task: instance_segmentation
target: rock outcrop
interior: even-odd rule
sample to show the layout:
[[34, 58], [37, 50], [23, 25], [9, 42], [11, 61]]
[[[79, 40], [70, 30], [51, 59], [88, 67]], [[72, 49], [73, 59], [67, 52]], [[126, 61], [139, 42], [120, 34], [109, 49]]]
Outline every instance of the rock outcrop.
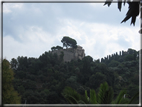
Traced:
[[53, 55], [55, 52], [59, 57], [63, 51], [64, 54], [63, 59], [64, 62], [70, 62], [72, 60], [79, 60], [77, 59], [83, 60], [81, 59], [85, 57], [84, 49], [80, 46], [76, 46], [78, 47], [76, 49], [72, 48], [63, 49], [57, 50], [52, 51]]

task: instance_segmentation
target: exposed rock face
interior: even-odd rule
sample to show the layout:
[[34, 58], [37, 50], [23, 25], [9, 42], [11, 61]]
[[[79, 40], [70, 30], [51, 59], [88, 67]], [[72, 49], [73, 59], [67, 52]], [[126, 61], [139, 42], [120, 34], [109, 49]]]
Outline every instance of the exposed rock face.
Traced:
[[75, 49], [71, 48], [65, 49], [56, 50], [52, 51], [53, 55], [54, 53], [58, 53], [57, 54], [59, 57], [62, 51], [64, 53], [64, 57], [63, 58], [64, 62], [68, 62], [72, 60], [78, 60], [78, 59], [82, 60], [82, 59], [85, 55], [84, 50], [81, 46], [77, 46], [77, 48]]

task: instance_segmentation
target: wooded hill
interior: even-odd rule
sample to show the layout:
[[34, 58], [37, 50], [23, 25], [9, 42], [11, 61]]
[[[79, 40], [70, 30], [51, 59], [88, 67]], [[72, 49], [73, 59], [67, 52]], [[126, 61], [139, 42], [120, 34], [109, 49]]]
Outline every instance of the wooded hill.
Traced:
[[[14, 88], [21, 96], [21, 103], [25, 103], [30, 104], [68, 104], [67, 100], [62, 96], [63, 89], [67, 86], [68, 86], [74, 89], [79, 93], [84, 96], [86, 89], [88, 94], [90, 90], [90, 89], [94, 89], [97, 94], [100, 84], [106, 81], [108, 85], [112, 87], [114, 91], [114, 97], [117, 96], [120, 91], [120, 90], [127, 89], [128, 99], [132, 97], [131, 96], [135, 95], [135, 93], [139, 91], [139, 51], [134, 50], [129, 48], [126, 52], [122, 51], [119, 54], [117, 53], [110, 55], [106, 56], [105, 58], [101, 58], [101, 60], [95, 60], [95, 62], [91, 56], [86, 56], [81, 60], [66, 62], [64, 64], [63, 60], [63, 56], [57, 56], [57, 54], [51, 54], [50, 52], [46, 52], [42, 54], [39, 58], [29, 58], [21, 56], [22, 57], [18, 56], [16, 60], [13, 58], [10, 63], [11, 63], [11, 68], [13, 69], [14, 73], [14, 77], [13, 84]], [[138, 98], [136, 98], [136, 100], [132, 103], [138, 103]]]

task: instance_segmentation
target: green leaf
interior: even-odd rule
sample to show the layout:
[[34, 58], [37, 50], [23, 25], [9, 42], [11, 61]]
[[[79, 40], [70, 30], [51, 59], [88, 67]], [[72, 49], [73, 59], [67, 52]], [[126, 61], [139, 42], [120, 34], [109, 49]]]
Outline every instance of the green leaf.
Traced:
[[115, 104], [121, 104], [121, 102], [123, 98], [124, 94], [126, 94], [126, 91], [125, 90], [121, 90], [115, 101]]
[[78, 104], [78, 102], [74, 97], [70, 95], [66, 95], [65, 97], [69, 103], [70, 102], [72, 104]]
[[106, 100], [105, 97], [106, 92], [108, 89], [108, 85], [105, 81], [103, 84], [102, 83], [99, 89], [98, 98], [98, 103], [100, 104], [104, 104], [105, 100]]
[[87, 90], [85, 90], [85, 97], [87, 100], [88, 102], [89, 100], [89, 98], [87, 94]]
[[95, 90], [92, 90], [91, 88], [90, 93], [90, 103], [95, 104], [97, 104], [97, 102]]
[[65, 89], [64, 89], [62, 94], [69, 102], [73, 104], [77, 104], [77, 103], [81, 98], [80, 94], [75, 91], [75, 90], [70, 87], [65, 87]]

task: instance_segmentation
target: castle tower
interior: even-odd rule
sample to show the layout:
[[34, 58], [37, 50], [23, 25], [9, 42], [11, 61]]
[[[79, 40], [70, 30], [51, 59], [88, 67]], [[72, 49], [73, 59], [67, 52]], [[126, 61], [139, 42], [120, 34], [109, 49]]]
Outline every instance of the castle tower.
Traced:
[[51, 52], [53, 53], [57, 53], [58, 57], [61, 53], [62, 51], [64, 53], [64, 57], [63, 58], [64, 62], [70, 62], [72, 60], [79, 60], [77, 59], [83, 60], [81, 59], [85, 57], [84, 49], [80, 46], [78, 44], [76, 49], [70, 48], [66, 49], [62, 49]]

